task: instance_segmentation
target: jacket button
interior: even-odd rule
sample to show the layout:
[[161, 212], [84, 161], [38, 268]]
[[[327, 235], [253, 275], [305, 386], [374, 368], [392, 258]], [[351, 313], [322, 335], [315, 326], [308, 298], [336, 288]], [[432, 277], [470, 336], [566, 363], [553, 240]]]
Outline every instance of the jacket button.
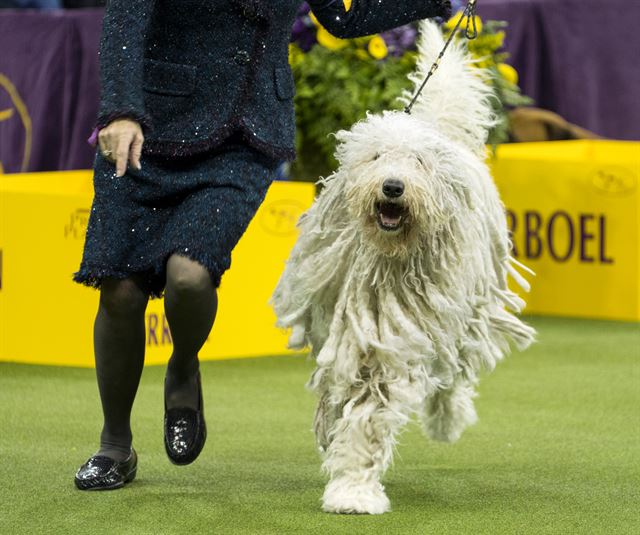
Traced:
[[256, 21], [258, 17], [256, 12], [250, 9], [246, 6], [245, 5], [242, 9], [242, 13], [245, 18], [251, 21]]
[[250, 56], [248, 52], [244, 50], [240, 50], [238, 51], [237, 51], [234, 57], [235, 62], [240, 65], [244, 65], [248, 64], [251, 60]]

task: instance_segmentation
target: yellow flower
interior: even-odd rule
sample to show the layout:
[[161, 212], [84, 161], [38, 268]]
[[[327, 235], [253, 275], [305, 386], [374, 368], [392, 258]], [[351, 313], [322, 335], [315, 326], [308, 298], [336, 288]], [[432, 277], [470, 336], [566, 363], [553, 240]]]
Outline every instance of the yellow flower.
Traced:
[[348, 12], [350, 9], [352, 4], [352, 0], [343, 0], [344, 2], [345, 8]]
[[[473, 20], [475, 22], [475, 26], [477, 30], [478, 35], [482, 32], [483, 26], [482, 20], [479, 16], [475, 16], [474, 15]], [[472, 23], [471, 30], [472, 32], [473, 30], [473, 25]]]
[[289, 45], [289, 64], [294, 67], [300, 64], [303, 60], [304, 53], [300, 47], [293, 43]]
[[[474, 41], [472, 41], [474, 48], [478, 49], [482, 49], [489, 53], [492, 53], [498, 50], [503, 46], [504, 42], [504, 32], [499, 32], [494, 34], [486, 33], [479, 37]], [[472, 46], [470, 42], [470, 47]]]
[[[467, 24], [467, 17], [465, 16], [463, 11], [459, 11], [449, 19], [444, 25], [447, 30], [452, 31], [456, 26], [461, 19], [463, 19], [460, 28], [464, 30]], [[478, 34], [482, 33], [483, 24], [481, 18], [478, 16], [474, 16], [474, 19]], [[470, 29], [473, 30], [473, 25], [472, 23]]]
[[333, 50], [338, 50], [347, 45], [347, 41], [342, 39], [337, 38], [330, 34], [324, 27], [320, 26], [318, 29], [317, 36], [318, 43], [328, 49]]
[[458, 11], [446, 22], [445, 22], [444, 26], [447, 30], [451, 31], [457, 25], [459, 20], [463, 17], [463, 11]]
[[512, 84], [517, 85], [519, 78], [517, 71], [512, 66], [505, 63], [499, 63], [497, 66], [498, 71], [502, 77]]
[[372, 57], [379, 60], [385, 58], [388, 53], [388, 49], [386, 44], [383, 38], [377, 35], [370, 40], [368, 44], [368, 50]]
[[370, 60], [371, 56], [365, 50], [361, 49], [356, 49], [355, 52], [356, 55], [359, 59], [364, 60]]

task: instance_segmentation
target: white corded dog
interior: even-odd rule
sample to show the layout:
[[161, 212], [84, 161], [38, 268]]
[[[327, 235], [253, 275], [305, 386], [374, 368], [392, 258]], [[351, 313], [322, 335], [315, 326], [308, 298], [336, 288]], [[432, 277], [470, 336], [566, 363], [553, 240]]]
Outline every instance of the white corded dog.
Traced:
[[[491, 90], [461, 44], [453, 44], [411, 115], [394, 111], [372, 116], [337, 134], [339, 171], [322, 181], [324, 188], [313, 206], [300, 220], [300, 236], [272, 299], [280, 326], [293, 328], [289, 344], [297, 349], [309, 344], [318, 365], [308, 384], [320, 397], [313, 426], [330, 480], [323, 495], [323, 510], [338, 513], [384, 513], [391, 507], [380, 481], [391, 461], [397, 434], [413, 414], [420, 414], [427, 437], [453, 443], [477, 418], [473, 403], [474, 389], [480, 370], [492, 370], [510, 349], [510, 342], [522, 350], [533, 341], [535, 332], [507, 310], [520, 312], [525, 303], [507, 287], [507, 272], [526, 290], [529, 285], [514, 268], [504, 209], [485, 162], [487, 130], [494, 124], [490, 104]], [[444, 43], [440, 30], [434, 23], [422, 22], [419, 66], [412, 79], [417, 88]]]

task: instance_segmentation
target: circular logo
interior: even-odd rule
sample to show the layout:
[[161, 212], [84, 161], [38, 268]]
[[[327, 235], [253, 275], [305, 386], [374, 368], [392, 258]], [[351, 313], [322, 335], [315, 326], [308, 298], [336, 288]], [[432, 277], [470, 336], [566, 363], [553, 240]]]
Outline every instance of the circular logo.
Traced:
[[0, 73], [0, 129], [13, 138], [19, 134], [24, 141], [21, 155], [10, 155], [0, 154], [0, 173], [8, 170], [3, 168], [3, 158], [6, 159], [4, 166], [6, 167], [7, 163], [11, 167], [10, 172], [25, 172], [28, 170], [31, 153], [32, 137], [32, 130], [31, 119], [25, 104], [12, 82], [4, 75]]
[[592, 183], [599, 192], [614, 196], [620, 196], [629, 194], [635, 191], [637, 184], [637, 178], [632, 170], [619, 166], [607, 166], [597, 169], [594, 173], [592, 179]]
[[294, 235], [296, 232], [296, 224], [299, 218], [306, 208], [303, 204], [295, 200], [281, 199], [264, 205], [260, 221], [263, 228], [267, 233], [281, 237]]

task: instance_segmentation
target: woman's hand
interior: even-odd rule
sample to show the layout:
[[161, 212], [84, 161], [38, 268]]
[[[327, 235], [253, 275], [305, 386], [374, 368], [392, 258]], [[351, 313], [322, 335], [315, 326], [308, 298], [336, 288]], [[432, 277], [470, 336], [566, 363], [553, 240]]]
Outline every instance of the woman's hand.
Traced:
[[98, 138], [101, 152], [104, 157], [116, 164], [116, 176], [121, 177], [125, 174], [128, 161], [136, 169], [141, 169], [140, 158], [144, 139], [141, 127], [137, 122], [129, 119], [119, 119], [112, 122], [104, 128], [100, 130]]

